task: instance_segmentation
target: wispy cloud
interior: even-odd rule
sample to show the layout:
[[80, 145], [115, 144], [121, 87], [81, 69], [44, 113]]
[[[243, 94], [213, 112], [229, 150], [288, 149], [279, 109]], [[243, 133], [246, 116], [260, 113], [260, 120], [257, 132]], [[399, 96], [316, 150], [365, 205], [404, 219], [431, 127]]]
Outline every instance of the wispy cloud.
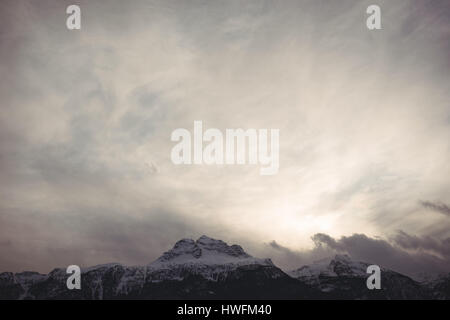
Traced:
[[[357, 231], [369, 238], [359, 237], [375, 254], [383, 245], [372, 238], [378, 234], [386, 237], [397, 230], [444, 239], [449, 231], [441, 215], [424, 215], [416, 199], [449, 199], [450, 122], [449, 45], [449, 1], [402, 0], [378, 2], [382, 10], [383, 29], [373, 33], [365, 27], [365, 9], [372, 1], [345, 0], [341, 1], [203, 1], [191, 2], [171, 0], [78, 1], [82, 11], [82, 30], [70, 31], [65, 28], [65, 1], [0, 0], [0, 96], [0, 270], [38, 269], [45, 272], [56, 264], [83, 262], [89, 264], [114, 260], [125, 263], [150, 261], [181, 237], [210, 234], [258, 252], [268, 239], [278, 239], [269, 248], [293, 248], [294, 252], [278, 250], [280, 258], [295, 259], [297, 250], [313, 245], [309, 237], [318, 233], [326, 234], [314, 238], [322, 244], [323, 254], [359, 243], [339, 238]], [[205, 128], [280, 128], [280, 167], [278, 175], [261, 177], [256, 166], [175, 166], [170, 160], [170, 133], [177, 128], [191, 129], [194, 120], [202, 120]], [[448, 206], [435, 203], [424, 206], [448, 215]], [[88, 247], [100, 249], [102, 254], [89, 253]]]
[[423, 207], [430, 209], [433, 211], [441, 213], [445, 215], [450, 216], [450, 207], [445, 204], [441, 202], [434, 202], [426, 201], [422, 201], [420, 202]]

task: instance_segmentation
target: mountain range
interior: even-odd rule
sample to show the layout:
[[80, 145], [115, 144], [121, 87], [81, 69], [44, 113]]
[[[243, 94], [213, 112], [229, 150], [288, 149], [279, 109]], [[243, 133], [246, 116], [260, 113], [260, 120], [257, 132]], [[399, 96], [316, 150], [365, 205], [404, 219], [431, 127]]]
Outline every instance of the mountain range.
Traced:
[[286, 272], [277, 267], [270, 259], [261, 259], [250, 256], [238, 245], [229, 245], [222, 241], [203, 236], [196, 240], [182, 239], [155, 261], [145, 266], [124, 266], [118, 263], [105, 264], [81, 269], [81, 289], [68, 290], [66, 283], [68, 276], [65, 268], [56, 268], [46, 275], [31, 271], [16, 273], [6, 272], [0, 273], [0, 299], [291, 299], [450, 299], [450, 274], [422, 282], [416, 281], [409, 277], [389, 269], [381, 268], [381, 290], [369, 290], [366, 285], [366, 280], [370, 275], [365, 272], [370, 263], [355, 261], [346, 255], [338, 255]]

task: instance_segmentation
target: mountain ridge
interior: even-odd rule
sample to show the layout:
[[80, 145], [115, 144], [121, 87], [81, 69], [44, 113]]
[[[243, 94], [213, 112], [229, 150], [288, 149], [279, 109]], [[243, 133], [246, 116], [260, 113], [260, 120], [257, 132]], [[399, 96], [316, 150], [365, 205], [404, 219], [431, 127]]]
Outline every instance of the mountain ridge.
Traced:
[[67, 290], [66, 281], [69, 276], [64, 268], [56, 268], [47, 274], [28, 271], [18, 273], [6, 272], [0, 273], [0, 299], [449, 299], [450, 275], [431, 282], [420, 283], [402, 274], [385, 268], [381, 268], [382, 290], [369, 290], [366, 286], [368, 262], [353, 261], [349, 255], [338, 255], [312, 263], [288, 272], [283, 271], [270, 260], [252, 257], [239, 245], [229, 245], [223, 241], [204, 236], [197, 239], [180, 239], [173, 247], [151, 263], [141, 266], [125, 266], [119, 263], [110, 263], [81, 268], [82, 290]]

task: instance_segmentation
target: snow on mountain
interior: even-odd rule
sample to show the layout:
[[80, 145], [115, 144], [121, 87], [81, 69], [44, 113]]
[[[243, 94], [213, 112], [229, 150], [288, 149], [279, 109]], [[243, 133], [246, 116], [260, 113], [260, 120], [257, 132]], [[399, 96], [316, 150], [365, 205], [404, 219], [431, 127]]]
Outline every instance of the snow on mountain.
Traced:
[[337, 255], [333, 258], [326, 258], [315, 262], [309, 265], [303, 266], [301, 268], [288, 272], [288, 274], [295, 278], [304, 280], [308, 282], [314, 282], [321, 276], [333, 277], [346, 276], [368, 277], [366, 272], [367, 268], [370, 264], [363, 262], [354, 261], [347, 255]]
[[109, 263], [96, 265], [94, 266], [81, 268], [81, 272], [84, 273], [90, 272], [90, 271], [102, 269], [107, 269], [116, 266], [123, 266], [119, 263], [116, 263], [112, 262], [114, 263]]
[[340, 299], [422, 299], [430, 297], [429, 290], [414, 280], [406, 276], [391, 270], [380, 267], [381, 273], [381, 290], [368, 290], [366, 283], [366, 279], [370, 276], [367, 272], [367, 267], [372, 264], [366, 262], [354, 261], [347, 255], [336, 255], [334, 258], [321, 260], [310, 265], [288, 272], [289, 275], [308, 285], [314, 287], [327, 294], [327, 298]]
[[270, 298], [305, 299], [309, 298], [332, 299], [448, 299], [450, 295], [450, 274], [422, 284], [408, 277], [388, 269], [381, 268], [381, 290], [368, 290], [366, 284], [368, 263], [353, 260], [347, 255], [337, 255], [331, 258], [321, 260], [292, 271], [287, 274], [273, 264], [271, 260], [252, 257], [238, 245], [229, 245], [223, 241], [201, 236], [198, 240], [182, 239], [160, 257], [148, 265], [140, 266], [126, 266], [116, 263], [98, 265], [81, 269], [82, 290], [68, 290], [66, 284], [68, 276], [65, 268], [57, 268], [46, 275], [33, 272], [12, 273], [8, 272], [0, 273], [0, 299], [136, 299], [226, 298]]
[[255, 258], [246, 253], [240, 245], [229, 245], [223, 241], [210, 238], [206, 236], [202, 236], [197, 240], [187, 239], [183, 239], [177, 242], [172, 249], [166, 252], [159, 258], [148, 265], [148, 271], [152, 281], [157, 282], [166, 279], [183, 279], [186, 274], [203, 276], [206, 279], [216, 281], [224, 277], [229, 272], [234, 270], [238, 267], [256, 265], [271, 267], [275, 267], [270, 259], [263, 259]]
[[241, 265], [252, 264], [273, 265], [270, 259], [261, 259], [255, 258], [246, 253], [240, 245], [232, 245], [230, 246], [221, 240], [212, 239], [206, 236], [202, 236], [196, 241], [189, 239], [183, 239], [177, 242], [172, 249], [164, 253], [162, 256], [148, 266], [155, 268], [161, 268], [181, 264], [201, 264], [208, 265], [231, 264]]
[[19, 299], [23, 298], [27, 296], [31, 287], [37, 283], [44, 281], [48, 276], [37, 272], [25, 271], [23, 272], [13, 274], [9, 272], [1, 273], [0, 276], [0, 291], [4, 290], [8, 290], [19, 297]]

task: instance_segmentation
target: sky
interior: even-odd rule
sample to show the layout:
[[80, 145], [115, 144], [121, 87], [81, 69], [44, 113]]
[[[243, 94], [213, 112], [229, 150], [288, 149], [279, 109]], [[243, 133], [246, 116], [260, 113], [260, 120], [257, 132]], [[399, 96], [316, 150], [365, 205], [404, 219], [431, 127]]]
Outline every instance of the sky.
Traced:
[[[242, 245], [251, 255], [270, 258], [283, 269], [293, 269], [325, 256], [340, 253], [407, 273], [450, 272], [450, 4], [445, 0], [345, 1], [194, 1], [12, 1], [0, 2], [0, 258], [0, 272], [31, 270], [43, 272], [71, 264], [86, 266], [116, 261], [128, 265], [143, 265], [156, 259], [179, 239], [204, 235]], [[201, 120], [204, 128], [280, 129], [279, 173], [261, 177], [258, 165], [175, 165], [171, 160], [171, 132], [180, 127], [192, 131], [195, 120]], [[66, 6], [77, 3], [81, 9], [81, 30], [66, 29]], [[368, 30], [366, 8], [372, 4], [380, 5], [382, 30]]]

